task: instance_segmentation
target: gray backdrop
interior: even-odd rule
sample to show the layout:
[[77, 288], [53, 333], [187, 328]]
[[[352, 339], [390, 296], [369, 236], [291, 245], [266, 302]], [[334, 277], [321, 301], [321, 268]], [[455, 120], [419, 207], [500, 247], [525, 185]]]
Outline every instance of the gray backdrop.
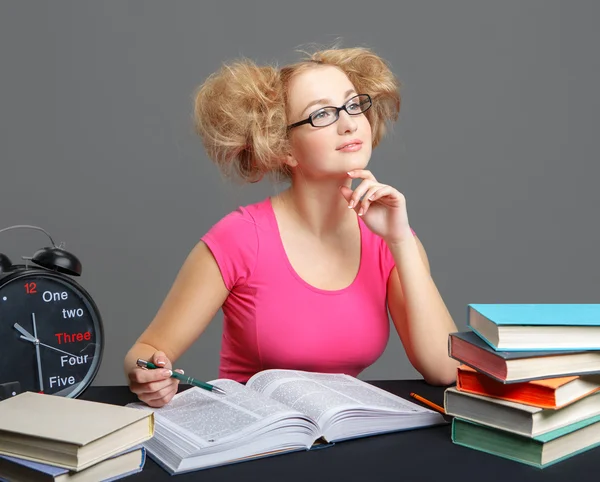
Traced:
[[[170, 1], [13, 1], [0, 4], [0, 227], [26, 223], [42, 226], [82, 260], [84, 272], [79, 282], [94, 296], [105, 322], [106, 351], [95, 385], [125, 383], [121, 359], [154, 315], [190, 249], [212, 224], [239, 205], [258, 201], [280, 189], [264, 183], [241, 187], [225, 182], [205, 154], [191, 124], [192, 91], [223, 62], [240, 56], [283, 64], [298, 59], [295, 49], [311, 42], [329, 45], [341, 36], [343, 46], [368, 46], [387, 59], [404, 86], [401, 117], [393, 132], [373, 154], [371, 168], [380, 180], [395, 186], [406, 195], [411, 223], [428, 251], [434, 279], [459, 328], [465, 328], [466, 304], [478, 302], [600, 302], [597, 248], [600, 240], [597, 143], [600, 131], [600, 55], [599, 2], [515, 1], [357, 2], [250, 2], [241, 7], [229, 2]], [[221, 328], [221, 314], [177, 364], [199, 378], [217, 377]], [[360, 376], [366, 379], [413, 378], [419, 375], [410, 365], [394, 330], [382, 358]], [[36, 231], [14, 231], [0, 234], [0, 250], [16, 260], [47, 244], [47, 237]]]

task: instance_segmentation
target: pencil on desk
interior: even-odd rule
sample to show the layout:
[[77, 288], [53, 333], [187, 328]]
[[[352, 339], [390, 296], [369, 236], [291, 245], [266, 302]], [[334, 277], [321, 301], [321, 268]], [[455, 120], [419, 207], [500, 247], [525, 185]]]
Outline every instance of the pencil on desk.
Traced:
[[446, 413], [444, 408], [432, 402], [413, 392], [411, 392], [410, 395], [412, 397], [428, 406], [441, 413], [445, 415]]

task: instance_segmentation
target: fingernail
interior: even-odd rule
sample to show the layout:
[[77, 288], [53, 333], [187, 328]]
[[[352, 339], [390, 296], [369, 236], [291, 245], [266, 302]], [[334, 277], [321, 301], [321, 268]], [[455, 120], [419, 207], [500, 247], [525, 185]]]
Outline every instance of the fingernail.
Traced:
[[352, 209], [353, 208], [355, 204], [354, 200], [350, 201], [350, 202], [348, 206], [349, 209]]
[[373, 195], [367, 198], [369, 199], [367, 200], [372, 201], [373, 199]]
[[161, 359], [160, 359], [156, 361], [156, 364], [159, 366], [163, 366], [165, 365], [165, 361]]
[[174, 371], [181, 373], [179, 374], [184, 374], [184, 370], [182, 369], [177, 369]]
[[361, 216], [365, 213], [364, 212], [363, 208], [361, 208], [358, 213], [359, 216]]
[[351, 176], [352, 176], [352, 173], [351, 172], [347, 172], [348, 175]]
[[167, 369], [162, 372], [163, 374], [163, 376], [167, 377], [171, 377], [172, 375], [172, 371], [168, 369]]

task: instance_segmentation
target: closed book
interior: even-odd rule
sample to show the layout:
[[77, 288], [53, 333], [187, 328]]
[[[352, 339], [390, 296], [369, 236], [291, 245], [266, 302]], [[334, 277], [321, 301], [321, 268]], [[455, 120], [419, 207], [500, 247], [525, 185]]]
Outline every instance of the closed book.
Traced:
[[600, 390], [600, 375], [577, 376], [553, 378], [510, 384], [503, 384], [467, 366], [463, 365], [457, 369], [457, 377], [456, 388], [460, 391], [493, 397], [543, 408], [556, 409], [561, 408], [575, 401]]
[[600, 351], [498, 351], [494, 349], [473, 331], [451, 333], [449, 337], [449, 356], [503, 383], [512, 383], [554, 377], [559, 377], [583, 374], [600, 374]]
[[128, 450], [104, 460], [78, 472], [55, 466], [7, 456], [0, 456], [0, 480], [11, 482], [95, 482], [101, 481], [106, 482], [121, 479], [141, 471], [145, 463], [146, 452], [144, 446], [135, 446]]
[[0, 455], [7, 455], [79, 471], [141, 443], [151, 438], [154, 432], [154, 417], [152, 411], [142, 411], [126, 407], [65, 397], [28, 392], [24, 392], [0, 402]]
[[472, 422], [458, 418], [454, 418], [452, 424], [452, 441], [456, 444], [540, 468], [544, 468], [600, 445], [600, 416], [596, 416], [535, 437], [526, 437]]
[[533, 437], [552, 431], [600, 414], [600, 392], [594, 393], [557, 410], [539, 408], [524, 404], [460, 391], [453, 387], [445, 390], [444, 395], [444, 406], [446, 414], [526, 436]]
[[468, 309], [467, 325], [496, 350], [514, 351], [543, 350], [600, 350], [600, 304], [469, 304]]

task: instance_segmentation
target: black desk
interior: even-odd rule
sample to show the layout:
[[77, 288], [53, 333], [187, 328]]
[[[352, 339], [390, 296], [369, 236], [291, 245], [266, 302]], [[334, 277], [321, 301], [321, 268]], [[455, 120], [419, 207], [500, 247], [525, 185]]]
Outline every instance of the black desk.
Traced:
[[[384, 481], [405, 482], [459, 480], [466, 482], [477, 479], [487, 482], [554, 481], [596, 482], [600, 480], [600, 447], [596, 448], [544, 469], [539, 469], [453, 444], [450, 435], [450, 425], [445, 425], [342, 442], [320, 450], [292, 453], [183, 474], [175, 476], [174, 482], [184, 482], [198, 480], [209, 482], [254, 481], [300, 482], [329, 481]], [[419, 380], [404, 381], [374, 381], [373, 384], [410, 400], [409, 392], [414, 391], [442, 406], [444, 388], [430, 386]], [[125, 386], [112, 387], [89, 387], [81, 398], [122, 405], [137, 400]], [[148, 457], [143, 471], [124, 480], [133, 482], [171, 480], [171, 476]]]

